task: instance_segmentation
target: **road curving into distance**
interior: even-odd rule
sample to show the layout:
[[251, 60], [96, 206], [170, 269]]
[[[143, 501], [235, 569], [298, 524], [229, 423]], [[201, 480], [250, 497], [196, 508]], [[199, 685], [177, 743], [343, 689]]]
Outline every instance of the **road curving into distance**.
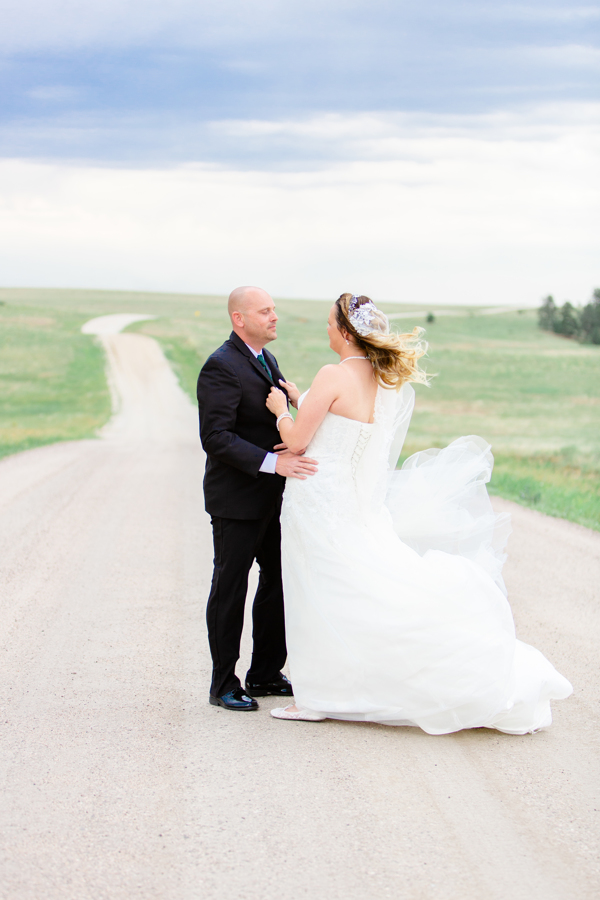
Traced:
[[[259, 712], [243, 716], [207, 705], [210, 664], [203, 613], [211, 574], [211, 536], [202, 496], [203, 459], [198, 440], [196, 412], [176, 380], [156, 342], [142, 335], [117, 333], [129, 320], [104, 317], [83, 329], [98, 335], [106, 348], [116, 413], [99, 440], [65, 443], [21, 453], [0, 462], [0, 663], [1, 719], [0, 896], [12, 900], [285, 900], [380, 900], [387, 897], [408, 900], [595, 900], [600, 894], [599, 856], [600, 782], [598, 741], [600, 612], [600, 534], [499, 500], [494, 503], [515, 516], [505, 575], [520, 637], [538, 646], [574, 684], [574, 697], [556, 705], [553, 728], [533, 736], [513, 737], [483, 730], [433, 738], [414, 729], [338, 722], [310, 723], [280, 722], [268, 716], [278, 698], [262, 700]], [[240, 671], [248, 664], [250, 645], [246, 629]]]

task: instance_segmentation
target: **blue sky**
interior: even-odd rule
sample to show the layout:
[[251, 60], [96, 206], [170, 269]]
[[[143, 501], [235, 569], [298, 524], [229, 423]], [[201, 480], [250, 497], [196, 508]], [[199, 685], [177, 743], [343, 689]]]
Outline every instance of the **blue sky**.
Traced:
[[[592, 230], [598, 227], [598, 184], [592, 162], [598, 147], [600, 5], [557, 2], [385, 2], [215, 0], [161, 0], [5, 0], [0, 31], [0, 232], [9, 242], [0, 261], [10, 282], [228, 291], [231, 279], [273, 281], [272, 290], [292, 296], [326, 296], [344, 276], [391, 299], [434, 300], [443, 284], [460, 277], [451, 297], [477, 303], [485, 284], [491, 302], [534, 302], [549, 289], [583, 300], [597, 281]], [[223, 207], [235, 211], [237, 199], [242, 217], [254, 217], [246, 232], [222, 217]], [[331, 207], [357, 212], [354, 232], [330, 218]], [[102, 271], [92, 262], [97, 244], [104, 248]], [[68, 249], [73, 241], [81, 248], [76, 263]], [[417, 224], [424, 208], [433, 227]], [[68, 229], [69, 218], [79, 221], [75, 235]], [[288, 205], [301, 194], [295, 217]], [[100, 194], [112, 197], [112, 215]], [[130, 234], [129, 259], [122, 242]]]
[[23, 0], [12, 7], [4, 33], [1, 118], [3, 155], [78, 158], [138, 164], [183, 161], [219, 161], [245, 166], [273, 166], [337, 153], [333, 147], [265, 145], [248, 147], [207, 133], [206, 124], [225, 119], [284, 119], [308, 117], [317, 113], [338, 113], [411, 111], [439, 114], [474, 114], [550, 102], [590, 101], [598, 98], [600, 6], [544, 2], [413, 2], [307, 2], [240, 0], [171, 3], [78, 3]]

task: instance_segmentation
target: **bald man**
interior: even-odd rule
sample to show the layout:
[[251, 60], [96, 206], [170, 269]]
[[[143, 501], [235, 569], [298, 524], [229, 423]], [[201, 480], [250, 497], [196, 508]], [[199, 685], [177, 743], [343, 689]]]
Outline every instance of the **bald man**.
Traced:
[[[256, 696], [293, 695], [292, 685], [281, 672], [287, 656], [285, 638], [279, 520], [285, 477], [305, 478], [316, 471], [316, 461], [286, 451], [272, 452], [280, 440], [274, 415], [266, 409], [266, 399], [273, 384], [279, 387], [282, 376], [275, 357], [264, 348], [277, 337], [277, 316], [273, 301], [267, 292], [257, 287], [239, 287], [232, 292], [227, 303], [233, 330], [228, 340], [209, 357], [199, 375], [197, 388], [201, 442], [207, 456], [204, 484], [205, 508], [211, 516], [214, 546], [214, 569], [207, 609], [208, 634], [213, 666], [209, 702], [233, 711], [257, 710]], [[234, 670], [239, 656], [249, 572], [255, 558], [260, 566], [259, 584], [253, 603], [253, 655], [243, 688]]]

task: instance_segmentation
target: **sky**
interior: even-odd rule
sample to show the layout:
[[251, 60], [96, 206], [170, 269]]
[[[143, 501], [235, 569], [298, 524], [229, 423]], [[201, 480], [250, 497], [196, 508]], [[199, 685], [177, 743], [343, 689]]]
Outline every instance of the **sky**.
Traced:
[[0, 282], [6, 286], [85, 287], [227, 294], [236, 284], [259, 283], [275, 296], [333, 298], [346, 290], [400, 302], [536, 305], [544, 294], [583, 303], [600, 283], [600, 46], [600, 4], [567, 4], [558, 0], [452, 2], [388, 0], [305, 0], [170, 0], [3, 0], [0, 12]]

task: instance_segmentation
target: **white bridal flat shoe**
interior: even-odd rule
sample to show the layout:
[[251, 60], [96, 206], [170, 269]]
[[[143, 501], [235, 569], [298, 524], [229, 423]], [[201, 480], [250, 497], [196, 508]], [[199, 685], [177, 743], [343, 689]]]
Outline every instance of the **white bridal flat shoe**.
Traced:
[[271, 710], [271, 716], [280, 719], [284, 719], [302, 721], [322, 721], [326, 719], [326, 717], [319, 714], [319, 713], [304, 709], [299, 709], [295, 712], [291, 712], [291, 707], [287, 707], [285, 708], [276, 708]]

